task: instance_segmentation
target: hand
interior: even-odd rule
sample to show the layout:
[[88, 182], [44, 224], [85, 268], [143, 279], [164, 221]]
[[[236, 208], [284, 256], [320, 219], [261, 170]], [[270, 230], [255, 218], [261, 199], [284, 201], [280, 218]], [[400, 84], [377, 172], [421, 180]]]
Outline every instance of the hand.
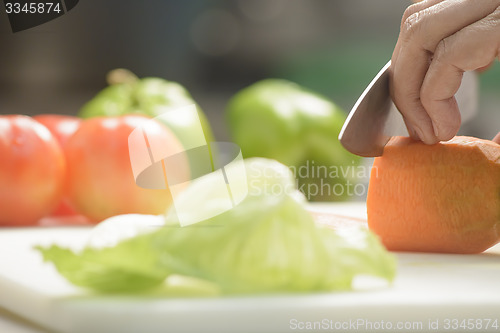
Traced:
[[[454, 96], [460, 86], [463, 72], [484, 68], [490, 65], [500, 55], [500, 0], [426, 0], [409, 6], [403, 16], [399, 38], [392, 56], [391, 75], [391, 95], [396, 105], [401, 112], [411, 136], [428, 144], [450, 139], [457, 134], [461, 121], [459, 110]], [[500, 143], [498, 136], [495, 140]]]

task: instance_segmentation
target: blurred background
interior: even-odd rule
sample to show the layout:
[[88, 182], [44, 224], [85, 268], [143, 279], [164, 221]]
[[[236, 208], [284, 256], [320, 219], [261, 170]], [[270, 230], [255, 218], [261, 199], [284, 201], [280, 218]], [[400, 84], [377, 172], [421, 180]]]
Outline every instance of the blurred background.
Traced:
[[[207, 114], [219, 140], [228, 139], [223, 114], [228, 99], [240, 89], [264, 78], [275, 77], [289, 79], [329, 97], [347, 112], [372, 78], [390, 57], [399, 32], [400, 18], [411, 1], [401, 0], [193, 0], [188, 1], [158, 0], [139, 1], [127, 0], [81, 0], [77, 7], [58, 19], [28, 30], [12, 34], [5, 11], [0, 14], [0, 114], [20, 113], [25, 114], [53, 113], [76, 114], [81, 106], [106, 85], [105, 76], [109, 70], [119, 67], [128, 68], [139, 76], [155, 76], [178, 82], [185, 86]], [[497, 63], [491, 70], [481, 76], [481, 111], [475, 119], [462, 127], [461, 133], [491, 139], [500, 129], [500, 67]]]

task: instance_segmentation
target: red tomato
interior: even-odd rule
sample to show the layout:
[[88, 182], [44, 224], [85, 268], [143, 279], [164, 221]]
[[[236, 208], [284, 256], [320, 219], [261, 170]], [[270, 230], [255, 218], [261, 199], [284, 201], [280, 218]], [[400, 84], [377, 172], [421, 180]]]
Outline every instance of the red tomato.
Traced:
[[38, 115], [32, 117], [34, 119], [48, 128], [58, 141], [63, 149], [64, 149], [68, 140], [74, 133], [78, 128], [82, 119], [74, 116], [65, 115], [47, 114]]
[[[64, 151], [66, 144], [69, 139], [79, 127], [81, 119], [77, 117], [64, 115], [46, 114], [34, 116], [33, 119], [34, 119], [47, 127], [56, 138]], [[77, 215], [77, 213], [71, 205], [67, 196], [67, 190], [65, 187], [65, 194], [56, 208], [51, 214], [53, 216], [70, 216]]]
[[[173, 154], [182, 151], [182, 145], [168, 128], [149, 118], [136, 115], [128, 115], [120, 117], [109, 117], [93, 118], [83, 121], [80, 127], [68, 141], [66, 149], [66, 155], [68, 163], [69, 189], [69, 195], [72, 203], [77, 210], [92, 220], [97, 222], [115, 215], [131, 213], [156, 214], [163, 214], [171, 204], [172, 200], [169, 190], [144, 189], [136, 185], [129, 156], [128, 139], [129, 134], [136, 128], [140, 126], [147, 132], [150, 146], [160, 145]], [[179, 174], [185, 178], [190, 174], [187, 159], [178, 162]]]
[[8, 225], [12, 226], [36, 224], [39, 219], [50, 213], [61, 199], [63, 190], [63, 181], [65, 174], [65, 162], [62, 150], [57, 141], [47, 128], [29, 117], [18, 115], [0, 116], [0, 225]]

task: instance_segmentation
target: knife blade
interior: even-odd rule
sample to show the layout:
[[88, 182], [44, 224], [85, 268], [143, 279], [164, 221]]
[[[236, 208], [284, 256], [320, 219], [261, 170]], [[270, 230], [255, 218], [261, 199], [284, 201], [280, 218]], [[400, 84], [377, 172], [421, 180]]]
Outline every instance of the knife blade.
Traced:
[[[344, 148], [353, 153], [365, 157], [374, 157], [382, 155], [384, 147], [392, 136], [398, 135], [409, 136], [402, 117], [400, 113], [394, 104], [390, 96], [389, 85], [389, 69], [392, 61], [389, 61], [379, 72], [363, 92], [353, 107], [347, 118], [339, 135], [339, 139]], [[478, 100], [478, 88], [479, 84], [476, 72], [465, 72], [463, 77], [461, 86], [456, 95], [457, 102], [462, 116], [462, 123], [470, 120], [475, 114], [477, 110]]]

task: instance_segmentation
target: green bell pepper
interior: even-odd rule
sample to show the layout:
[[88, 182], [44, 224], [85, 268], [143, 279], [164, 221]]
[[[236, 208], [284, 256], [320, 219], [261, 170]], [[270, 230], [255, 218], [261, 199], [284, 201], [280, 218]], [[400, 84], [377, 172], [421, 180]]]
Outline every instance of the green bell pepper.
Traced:
[[357, 187], [358, 170], [360, 158], [346, 151], [339, 142], [338, 136], [345, 119], [345, 113], [331, 101], [288, 81], [276, 79], [268, 79], [256, 83], [238, 92], [229, 102], [226, 113], [233, 141], [240, 146], [244, 157], [263, 157], [275, 159], [290, 167], [298, 180], [298, 188], [312, 201], [331, 200], [343, 200], [361, 192]]
[[[184, 87], [177, 83], [158, 78], [148, 78], [138, 79], [128, 71], [119, 69], [112, 72], [108, 75], [109, 86], [100, 91], [96, 96], [82, 107], [79, 113], [79, 117], [86, 118], [100, 116], [116, 116], [133, 113], [141, 114], [152, 117], [157, 116], [167, 111], [196, 103]], [[193, 147], [192, 143], [197, 136], [195, 132], [198, 125], [197, 117], [184, 117], [181, 122], [170, 119], [162, 119], [177, 137], [184, 147]], [[197, 106], [199, 119], [207, 142], [215, 141], [208, 121], [201, 109]], [[118, 78], [109, 80], [113, 76]]]

